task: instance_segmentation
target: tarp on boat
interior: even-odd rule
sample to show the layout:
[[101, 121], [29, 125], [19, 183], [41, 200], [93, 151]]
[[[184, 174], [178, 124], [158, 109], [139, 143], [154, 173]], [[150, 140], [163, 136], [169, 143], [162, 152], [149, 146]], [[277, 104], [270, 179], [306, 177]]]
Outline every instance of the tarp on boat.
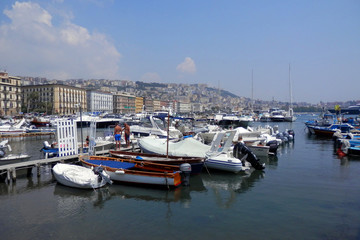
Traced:
[[[187, 138], [180, 141], [175, 142], [169, 141], [168, 156], [179, 156], [196, 157], [200, 157], [204, 158], [206, 153], [210, 150], [210, 146], [204, 144], [192, 138]], [[153, 135], [149, 137], [145, 137], [139, 140], [138, 139], [138, 144], [143, 151], [146, 152], [159, 154], [166, 155], [167, 147], [167, 139], [154, 138]]]

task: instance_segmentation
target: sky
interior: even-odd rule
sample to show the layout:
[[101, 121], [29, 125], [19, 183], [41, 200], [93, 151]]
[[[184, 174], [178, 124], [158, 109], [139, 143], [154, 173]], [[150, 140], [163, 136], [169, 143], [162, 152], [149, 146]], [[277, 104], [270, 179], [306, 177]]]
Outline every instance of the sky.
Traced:
[[314, 103], [339, 101], [360, 100], [360, 0], [223, 0], [42, 0], [22, 1], [0, 0], [0, 70], [5, 70], [12, 76], [45, 77], [49, 79], [100, 79], [123, 80], [166, 83], [207, 84], [211, 87], [220, 88], [241, 96], [268, 101], [285, 101], [302, 102]]

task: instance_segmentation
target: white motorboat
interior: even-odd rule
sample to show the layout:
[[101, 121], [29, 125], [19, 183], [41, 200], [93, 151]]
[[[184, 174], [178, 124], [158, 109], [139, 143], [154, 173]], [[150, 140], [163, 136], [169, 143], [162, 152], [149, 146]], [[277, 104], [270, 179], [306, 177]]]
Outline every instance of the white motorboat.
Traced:
[[10, 151], [12, 151], [11, 147], [8, 143], [8, 140], [3, 140], [5, 141], [0, 142], [0, 165], [15, 163], [29, 159], [31, 156], [27, 154], [21, 154], [23, 153], [17, 154], [7, 154], [6, 149], [7, 149]]
[[[192, 138], [186, 138], [177, 142], [169, 141], [168, 146], [167, 145], [167, 140], [153, 137], [146, 137], [139, 140], [138, 144], [141, 149], [146, 152], [161, 154], [166, 154], [168, 148], [168, 155], [173, 156], [182, 156], [205, 157], [205, 167], [232, 172], [237, 172], [247, 170], [249, 169], [250, 163], [244, 161], [244, 159], [240, 159], [233, 157], [231, 147], [235, 135], [235, 131], [230, 131], [224, 132], [218, 132], [212, 142], [211, 146], [202, 143]], [[247, 159], [250, 156], [246, 156]]]
[[18, 122], [13, 124], [7, 123], [0, 125], [0, 134], [3, 135], [17, 135], [22, 134], [26, 132], [26, 128], [22, 125], [25, 125], [27, 120], [23, 119]]
[[[139, 124], [140, 125], [131, 125], [130, 128], [130, 132], [136, 136], [146, 136], [153, 135], [158, 136], [164, 138], [166, 138], [168, 134], [167, 131], [166, 121], [164, 121], [158, 117], [152, 116], [148, 116], [144, 118], [143, 118]], [[174, 139], [178, 139], [182, 137], [182, 133], [177, 129], [171, 126], [169, 126], [169, 138]]]
[[105, 172], [101, 166], [100, 167], [91, 169], [86, 167], [76, 165], [60, 163], [57, 163], [53, 168], [53, 174], [56, 180], [60, 183], [66, 186], [77, 188], [90, 189], [94, 189], [102, 187], [109, 182], [111, 184], [110, 176]]

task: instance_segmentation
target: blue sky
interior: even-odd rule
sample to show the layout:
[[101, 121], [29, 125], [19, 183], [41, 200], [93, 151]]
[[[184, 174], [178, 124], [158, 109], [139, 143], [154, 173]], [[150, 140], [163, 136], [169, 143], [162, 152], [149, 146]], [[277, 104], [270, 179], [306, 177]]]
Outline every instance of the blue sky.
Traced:
[[313, 103], [337, 101], [360, 100], [360, 1], [334, 0], [251, 1], [235, 0], [215, 1], [203, 0], [125, 0], [44, 0], [22, 1], [0, 0], [0, 69], [5, 69], [11, 75], [46, 77], [50, 79], [91, 78], [120, 79], [138, 81], [172, 83], [205, 83], [213, 87], [220, 87], [240, 96], [251, 97], [252, 93], [251, 83], [253, 78], [253, 95], [255, 99], [268, 100], [289, 101], [289, 63], [292, 85], [293, 101], [298, 102], [303, 101]]

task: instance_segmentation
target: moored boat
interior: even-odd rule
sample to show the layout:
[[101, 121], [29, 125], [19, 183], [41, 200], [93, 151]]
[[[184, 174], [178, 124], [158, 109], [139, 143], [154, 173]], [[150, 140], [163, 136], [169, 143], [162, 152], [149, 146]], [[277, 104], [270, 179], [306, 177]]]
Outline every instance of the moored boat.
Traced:
[[58, 163], [52, 168], [53, 174], [56, 180], [60, 183], [66, 186], [77, 188], [94, 189], [102, 187], [108, 183], [112, 184], [110, 177], [107, 173], [103, 171], [102, 167], [96, 167], [92, 169], [81, 166], [70, 164]]
[[198, 157], [189, 157], [181, 156], [183, 157], [172, 156], [168, 156], [159, 154], [143, 153], [138, 152], [120, 151], [114, 151], [112, 150], [108, 152], [114, 157], [137, 160], [142, 161], [147, 161], [151, 162], [158, 163], [173, 165], [180, 165], [184, 163], [189, 163], [191, 166], [191, 174], [197, 174], [201, 173], [204, 163], [204, 158]]
[[8, 143], [8, 140], [5, 140], [0, 142], [0, 165], [15, 163], [26, 160], [30, 159], [31, 156], [27, 154], [19, 153], [21, 154], [7, 154], [6, 148], [10, 151], [12, 151], [11, 147]]
[[157, 186], [176, 187], [181, 184], [180, 166], [167, 165], [149, 162], [142, 161], [138, 161], [127, 159], [123, 159], [110, 157], [96, 156], [80, 156], [79, 159], [84, 166], [91, 167], [96, 167], [101, 165], [104, 169], [109, 175], [111, 180], [119, 182], [135, 184], [155, 185]]

